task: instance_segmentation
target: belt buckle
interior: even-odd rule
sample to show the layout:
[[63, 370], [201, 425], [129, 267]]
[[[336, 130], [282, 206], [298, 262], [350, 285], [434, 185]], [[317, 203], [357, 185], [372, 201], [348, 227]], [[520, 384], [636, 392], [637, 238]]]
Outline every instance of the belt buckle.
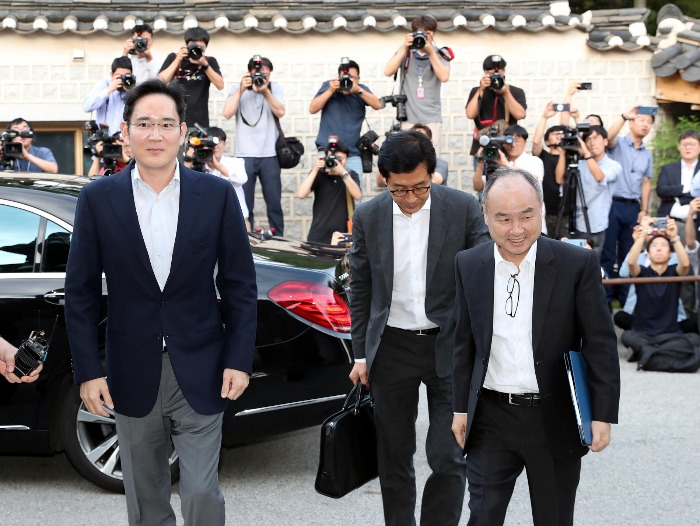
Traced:
[[513, 394], [512, 393], [508, 393], [508, 401], [509, 405], [515, 405], [512, 399]]

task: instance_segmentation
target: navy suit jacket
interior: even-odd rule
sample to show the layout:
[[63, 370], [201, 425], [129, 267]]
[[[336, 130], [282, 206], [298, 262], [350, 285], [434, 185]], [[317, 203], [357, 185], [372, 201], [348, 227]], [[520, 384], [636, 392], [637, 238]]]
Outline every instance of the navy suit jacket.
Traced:
[[[681, 205], [687, 205], [693, 198], [690, 193], [683, 193], [683, 188], [681, 178], [681, 161], [662, 166], [657, 183], [656, 191], [658, 196], [662, 198], [662, 202], [658, 208], [657, 217], [663, 217], [668, 216], [675, 201], [674, 197], [678, 197]], [[696, 163], [694, 174], [698, 173], [700, 169], [700, 162]]]
[[[228, 181], [180, 166], [180, 200], [177, 230], [169, 276], [162, 292], [155, 277], [141, 232], [134, 202], [130, 163], [126, 170], [90, 183], [83, 188], [79, 196], [66, 276], [66, 319], [73, 362], [74, 380], [77, 384], [106, 375], [116, 411], [127, 416], [142, 417], [149, 413], [155, 404], [160, 380], [163, 342], [165, 338], [175, 375], [185, 398], [193, 409], [200, 414], [215, 414], [224, 410], [227, 400], [220, 397], [224, 367], [251, 372], [256, 329], [257, 289], [252, 255], [241, 211], [233, 188]], [[106, 372], [102, 367], [98, 347], [99, 305], [102, 293], [101, 274], [106, 274], [108, 293], [108, 321], [106, 335]], [[216, 288], [221, 296], [221, 309], [217, 301]]]
[[[581, 350], [588, 365], [588, 375], [593, 420], [617, 423], [620, 391], [620, 377], [617, 341], [602, 284], [600, 265], [594, 252], [541, 236], [537, 242], [532, 321], [532, 342], [536, 377], [542, 399], [542, 413], [550, 447], [554, 456], [562, 461], [579, 457], [588, 451], [580, 442], [565, 369], [564, 354], [570, 350]], [[468, 414], [467, 437], [475, 419], [479, 419], [478, 402], [489, 362], [493, 331], [495, 261], [492, 242], [458, 254], [455, 261], [457, 329], [455, 333], [453, 387], [453, 408], [455, 412]]]

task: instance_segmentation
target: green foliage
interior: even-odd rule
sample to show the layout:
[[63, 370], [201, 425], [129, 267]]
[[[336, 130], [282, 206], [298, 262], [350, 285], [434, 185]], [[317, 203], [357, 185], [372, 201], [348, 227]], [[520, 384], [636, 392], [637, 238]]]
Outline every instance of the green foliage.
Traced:
[[654, 168], [654, 173], [658, 174], [662, 165], [678, 161], [680, 159], [678, 149], [680, 135], [684, 132], [690, 130], [700, 130], [700, 119], [697, 115], [679, 116], [677, 123], [670, 120], [665, 120], [661, 122], [657, 121], [656, 130], [653, 140]]

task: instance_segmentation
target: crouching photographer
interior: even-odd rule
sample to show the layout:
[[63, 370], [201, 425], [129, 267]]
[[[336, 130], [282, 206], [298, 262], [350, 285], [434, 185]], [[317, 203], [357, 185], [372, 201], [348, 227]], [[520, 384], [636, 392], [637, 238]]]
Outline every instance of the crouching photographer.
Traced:
[[121, 131], [110, 135], [108, 127], [93, 120], [85, 122], [84, 129], [90, 133], [87, 139], [87, 145], [83, 151], [92, 155], [93, 162], [88, 173], [89, 177], [100, 175], [108, 176], [123, 170], [130, 161], [130, 157], [128, 148], [121, 139]]
[[33, 146], [34, 132], [31, 123], [22, 118], [16, 118], [7, 125], [6, 129], [0, 136], [0, 169], [13, 171], [58, 173], [58, 166], [53, 154], [49, 148]]
[[354, 200], [359, 200], [362, 196], [359, 184], [359, 175], [346, 167], [349, 151], [348, 145], [334, 136], [329, 136], [325, 155], [319, 156], [314, 167], [300, 185], [296, 196], [302, 199], [306, 198], [313, 192], [314, 198], [311, 224], [307, 238], [308, 241], [330, 244], [336, 231], [347, 233], [350, 229], [349, 221], [354, 210]]

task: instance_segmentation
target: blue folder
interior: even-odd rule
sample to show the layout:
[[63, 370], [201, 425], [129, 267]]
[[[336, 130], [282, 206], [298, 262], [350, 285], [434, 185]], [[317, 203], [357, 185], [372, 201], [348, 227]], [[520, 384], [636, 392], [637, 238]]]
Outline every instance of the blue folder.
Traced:
[[581, 353], [576, 351], [570, 351], [564, 356], [572, 400], [577, 422], [580, 440], [582, 445], [587, 446], [592, 445], [592, 432], [591, 423], [592, 417], [587, 375], [587, 365]]

